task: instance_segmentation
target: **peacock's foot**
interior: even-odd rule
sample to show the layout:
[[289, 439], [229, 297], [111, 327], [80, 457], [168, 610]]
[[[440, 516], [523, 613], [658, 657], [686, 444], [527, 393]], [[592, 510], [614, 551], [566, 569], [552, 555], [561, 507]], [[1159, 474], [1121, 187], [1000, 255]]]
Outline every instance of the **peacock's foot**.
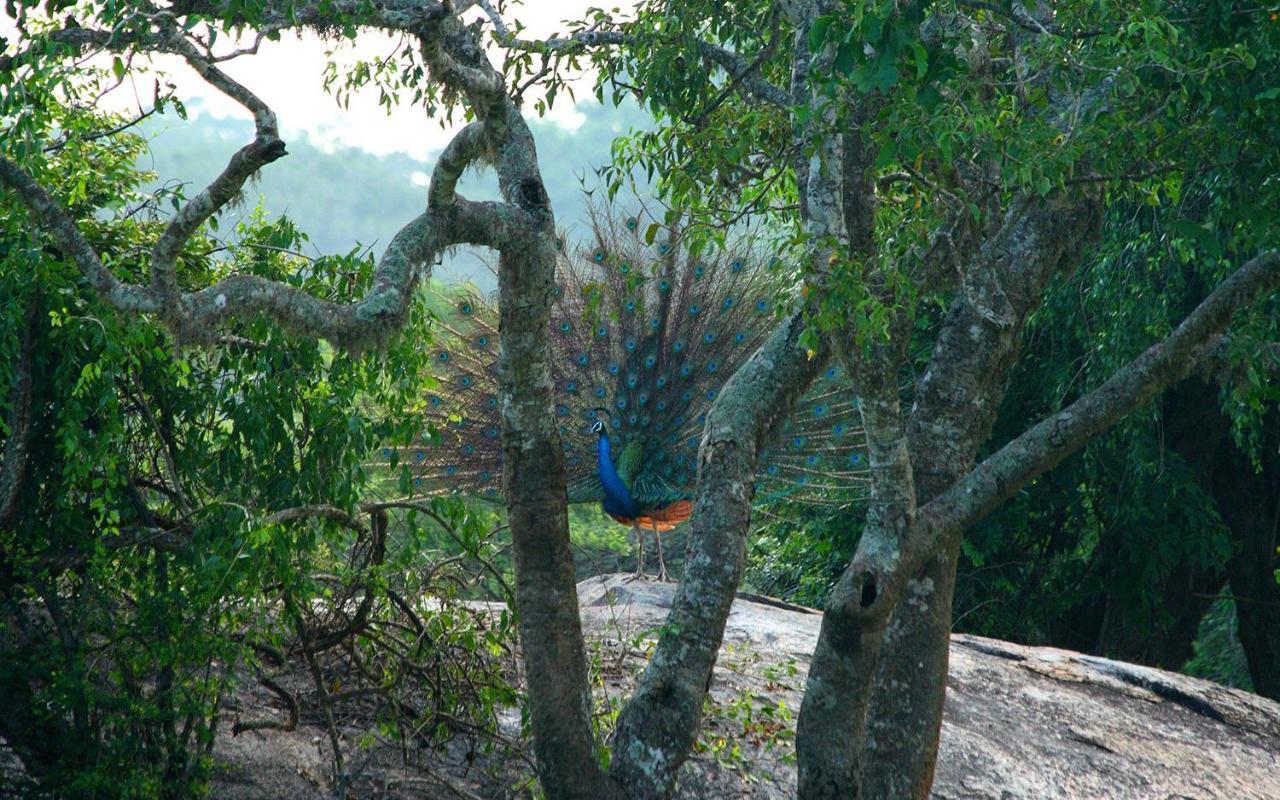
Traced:
[[646, 572], [644, 563], [641, 562], [634, 573], [633, 573], [624, 579], [625, 582], [629, 582], [639, 580], [648, 580], [649, 578]]

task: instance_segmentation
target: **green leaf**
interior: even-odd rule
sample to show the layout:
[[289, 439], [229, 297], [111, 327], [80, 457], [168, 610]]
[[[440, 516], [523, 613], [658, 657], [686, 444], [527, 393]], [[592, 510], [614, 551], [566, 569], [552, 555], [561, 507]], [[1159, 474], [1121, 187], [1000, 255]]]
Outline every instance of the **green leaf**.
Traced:
[[916, 98], [919, 105], [927, 111], [932, 112], [939, 104], [942, 98], [940, 93], [936, 87], [929, 85], [919, 91]]
[[810, 51], [815, 52], [821, 48], [826, 39], [828, 30], [834, 18], [833, 16], [825, 15], [815, 19], [810, 29], [808, 38]]

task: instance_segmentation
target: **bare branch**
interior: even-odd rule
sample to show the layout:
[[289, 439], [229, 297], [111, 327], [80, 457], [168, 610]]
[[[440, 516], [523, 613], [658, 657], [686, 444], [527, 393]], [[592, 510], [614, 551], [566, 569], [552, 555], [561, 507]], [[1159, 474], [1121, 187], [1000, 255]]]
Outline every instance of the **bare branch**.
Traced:
[[171, 314], [179, 297], [175, 265], [182, 248], [204, 222], [239, 196], [245, 182], [262, 167], [286, 155], [284, 142], [279, 138], [275, 114], [261, 99], [206, 60], [193, 45], [180, 35], [175, 34], [169, 43], [204, 80], [246, 108], [253, 116], [256, 132], [255, 140], [235, 152], [224, 170], [201, 192], [182, 207], [168, 225], [153, 249], [151, 265], [152, 286]]
[[346, 527], [361, 533], [367, 532], [365, 525], [359, 520], [344, 510], [328, 504], [317, 504], [290, 508], [271, 514], [265, 518], [264, 522], [271, 524], [282, 523], [302, 519], [318, 517], [332, 520]]
[[469, 124], [453, 138], [439, 156], [433, 172], [428, 192], [428, 208], [438, 209], [453, 205], [457, 201], [456, 186], [464, 171], [476, 160], [482, 156], [488, 142], [486, 122], [478, 121]]

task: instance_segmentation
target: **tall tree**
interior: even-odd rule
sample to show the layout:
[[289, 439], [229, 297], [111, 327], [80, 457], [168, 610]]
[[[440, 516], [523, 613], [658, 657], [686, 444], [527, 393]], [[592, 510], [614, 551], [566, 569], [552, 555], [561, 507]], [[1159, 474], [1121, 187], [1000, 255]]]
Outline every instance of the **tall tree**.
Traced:
[[[360, 3], [179, 1], [166, 9], [142, 2], [77, 5], [78, 18], [50, 25], [24, 16], [19, 48], [0, 63], [0, 111], [7, 124], [0, 180], [95, 288], [118, 309], [154, 315], [185, 341], [207, 341], [230, 319], [265, 314], [294, 330], [351, 349], [377, 345], [402, 322], [414, 286], [443, 248], [467, 243], [499, 252], [504, 483], [512, 530], [519, 614], [539, 775], [549, 797], [665, 797], [692, 745], [742, 561], [758, 455], [773, 428], [832, 356], [847, 364], [862, 408], [873, 476], [871, 506], [859, 547], [831, 596], [810, 671], [798, 736], [801, 797], [924, 797], [931, 783], [944, 691], [956, 559], [963, 530], [1091, 438], [1187, 374], [1235, 315], [1280, 282], [1280, 258], [1267, 238], [1173, 330], [1088, 393], [978, 461], [1025, 327], [1052, 278], [1087, 259], [1110, 187], [1134, 187], [1162, 203], [1206, 156], [1273, 170], [1275, 33], [1257, 11], [1220, 3], [1199, 14], [1165, 2], [1057, 4], [807, 0], [774, 3], [650, 2], [621, 22], [602, 12], [560, 38], [522, 41], [489, 1]], [[706, 419], [686, 570], [653, 658], [619, 718], [608, 775], [598, 766], [566, 525], [564, 468], [553, 408], [546, 331], [553, 292], [555, 225], [520, 102], [526, 84], [560, 89], [564, 74], [589, 59], [603, 67], [601, 90], [637, 91], [667, 125], [620, 148], [622, 169], [645, 163], [660, 174], [659, 191], [714, 238], [741, 214], [766, 214], [777, 223], [798, 286], [793, 310], [727, 384]], [[297, 27], [352, 34], [363, 26], [403, 35], [415, 46], [389, 80], [435, 111], [461, 107], [473, 121], [446, 146], [434, 170], [425, 208], [387, 246], [365, 296], [330, 302], [278, 282], [241, 274], [191, 289], [177, 282], [173, 265], [198, 227], [238, 196], [248, 178], [286, 153], [271, 109], [218, 66], [236, 53], [209, 34], [247, 29], [267, 37]], [[99, 50], [119, 53], [118, 72], [138, 53], [175, 54], [254, 116], [257, 134], [206, 189], [182, 205], [150, 251], [148, 283], [131, 283], [112, 273], [42, 181], [43, 143], [31, 122], [55, 93], [73, 92], [76, 59]], [[914, 328], [928, 303], [945, 306], [925, 372], [901, 390]], [[458, 175], [472, 164], [496, 170], [503, 200], [470, 202], [455, 192]], [[495, 68], [480, 39], [490, 31], [507, 59]]]

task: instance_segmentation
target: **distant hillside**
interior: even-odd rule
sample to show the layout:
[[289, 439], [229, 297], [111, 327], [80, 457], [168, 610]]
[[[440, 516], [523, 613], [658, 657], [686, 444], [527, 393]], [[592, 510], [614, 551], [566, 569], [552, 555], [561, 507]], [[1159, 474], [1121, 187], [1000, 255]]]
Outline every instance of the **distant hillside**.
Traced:
[[[288, 214], [309, 236], [318, 253], [346, 252], [356, 246], [372, 246], [376, 254], [425, 203], [425, 181], [435, 161], [422, 162], [402, 153], [381, 157], [350, 147], [328, 153], [299, 137], [289, 137], [287, 157], [264, 168], [254, 189], [271, 215]], [[532, 120], [544, 177], [560, 226], [571, 227], [583, 220], [585, 202], [581, 179], [593, 184], [593, 170], [609, 160], [611, 141], [622, 132], [648, 126], [648, 117], [633, 105], [614, 109], [583, 102], [578, 108], [587, 121], [573, 132], [541, 120]], [[189, 195], [221, 171], [231, 153], [253, 136], [250, 121], [202, 116], [185, 121], [170, 118], [143, 130], [151, 140], [151, 155], [140, 160], [139, 167], [156, 171], [162, 181], [178, 180], [189, 184]], [[472, 280], [487, 289], [494, 287], [494, 278], [476, 255], [462, 254], [438, 268], [439, 277]], [[472, 174], [463, 178], [460, 190], [472, 199], [493, 199], [498, 193], [492, 174]], [[230, 230], [232, 219], [227, 219], [221, 229]]]

